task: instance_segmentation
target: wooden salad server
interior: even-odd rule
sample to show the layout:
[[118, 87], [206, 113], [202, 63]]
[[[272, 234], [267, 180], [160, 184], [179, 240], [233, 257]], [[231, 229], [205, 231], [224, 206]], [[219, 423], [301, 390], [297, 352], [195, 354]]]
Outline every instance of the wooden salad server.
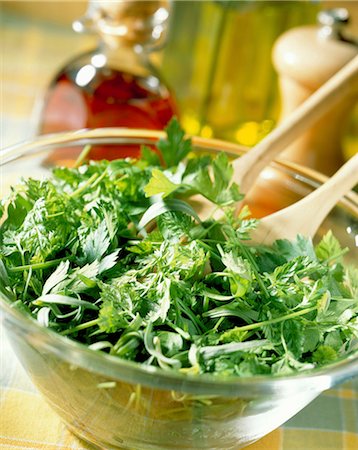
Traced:
[[261, 171], [279, 154], [291, 143], [310, 127], [341, 99], [345, 96], [350, 95], [358, 95], [358, 54], [300, 105], [280, 124], [258, 144], [242, 156], [233, 161], [233, 167], [234, 171], [233, 180], [240, 185], [240, 191], [246, 194], [251, 188]]
[[323, 184], [311, 193], [295, 203], [279, 211], [260, 219], [258, 227], [252, 234], [252, 240], [258, 243], [270, 244], [277, 239], [295, 239], [298, 233], [308, 237], [313, 237], [321, 224], [331, 210], [341, 198], [345, 194], [358, 183], [358, 153], [352, 157], [330, 178]]

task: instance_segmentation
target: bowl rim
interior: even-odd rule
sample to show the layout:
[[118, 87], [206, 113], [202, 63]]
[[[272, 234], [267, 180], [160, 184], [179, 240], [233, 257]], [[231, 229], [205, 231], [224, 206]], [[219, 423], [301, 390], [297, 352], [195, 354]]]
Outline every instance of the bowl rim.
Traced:
[[[164, 131], [138, 128], [112, 127], [102, 127], [104, 128], [80, 129], [75, 131], [63, 132], [41, 135], [0, 149], [0, 167], [22, 156], [26, 153], [42, 147], [50, 148], [57, 145], [62, 144], [69, 146], [74, 143], [77, 145], [86, 144], [86, 140], [91, 139], [98, 139], [100, 143], [109, 144], [113, 142], [118, 143], [123, 142], [129, 139], [131, 144], [139, 144], [150, 141], [155, 142], [166, 135]], [[315, 187], [327, 181], [329, 177], [313, 169], [285, 159], [277, 156], [270, 165], [278, 165], [282, 168], [290, 172], [297, 172], [306, 179], [306, 181]], [[239, 156], [251, 149], [243, 145], [232, 142], [219, 139], [192, 135], [185, 135], [191, 139], [194, 146], [198, 147], [203, 146], [209, 149], [215, 150], [219, 149]], [[358, 194], [351, 190], [342, 199], [342, 203], [346, 203], [347, 197], [350, 201], [350, 206], [354, 205], [358, 207]]]
[[[94, 372], [105, 377], [126, 382], [143, 384], [152, 387], [170, 390], [174, 389], [197, 394], [232, 396], [237, 395], [243, 396], [257, 394], [288, 393], [298, 389], [299, 385], [306, 385], [307, 380], [310, 379], [310, 389], [322, 391], [358, 375], [358, 354], [322, 368], [315, 368], [308, 371], [275, 376], [261, 375], [246, 377], [231, 376], [226, 378], [207, 374], [194, 375], [173, 371], [167, 371], [158, 367], [148, 366], [90, 349], [84, 344], [61, 335], [50, 329], [43, 327], [34, 319], [13, 308], [5, 294], [0, 292], [0, 308], [3, 312], [1, 319], [17, 336], [21, 333], [29, 343], [54, 354], [61, 359], [80, 368]], [[165, 136], [165, 132], [140, 129], [116, 128], [103, 128], [99, 129], [83, 130], [45, 135], [8, 147], [0, 151], [0, 167], [31, 152], [38, 152], [43, 148], [49, 149], [62, 144], [70, 145], [74, 143], [81, 145], [87, 140], [99, 140], [104, 143], [111, 143], [114, 139], [116, 143], [127, 142], [139, 143], [150, 140], [154, 142]], [[315, 187], [329, 178], [324, 175], [300, 165], [277, 158], [273, 164], [289, 172], [298, 174]], [[190, 136], [195, 147], [227, 151], [238, 155], [248, 150], [237, 144], [216, 139]], [[349, 192], [341, 203], [348, 207], [358, 216], [358, 194]], [[17, 330], [13, 325], [21, 325]]]

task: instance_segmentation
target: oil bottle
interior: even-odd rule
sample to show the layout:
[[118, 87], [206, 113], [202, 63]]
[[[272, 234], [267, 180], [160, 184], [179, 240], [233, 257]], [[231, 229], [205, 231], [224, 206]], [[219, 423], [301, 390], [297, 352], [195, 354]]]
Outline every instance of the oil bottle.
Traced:
[[[97, 33], [99, 38], [98, 48], [78, 56], [69, 61], [55, 76], [45, 96], [39, 128], [39, 134], [88, 128], [109, 127], [121, 127], [155, 129], [163, 129], [173, 115], [177, 114], [176, 102], [172, 93], [157, 69], [151, 62], [150, 54], [164, 45], [170, 9], [169, 1], [90, 0], [86, 16], [73, 24], [74, 31], [81, 32], [88, 30]], [[121, 155], [100, 155], [96, 149], [96, 158], [103, 156], [109, 158]]]
[[175, 88], [182, 124], [188, 133], [228, 140], [247, 146], [253, 146], [274, 128], [279, 114], [279, 100], [276, 74], [271, 59], [272, 46], [278, 37], [287, 30], [294, 27], [315, 23], [317, 13], [320, 7], [320, 2], [316, 0], [249, 1], [239, 0], [205, 0], [201, 1], [174, 1], [172, 6], [171, 21], [167, 43], [164, 49], [161, 65], [163, 72]]

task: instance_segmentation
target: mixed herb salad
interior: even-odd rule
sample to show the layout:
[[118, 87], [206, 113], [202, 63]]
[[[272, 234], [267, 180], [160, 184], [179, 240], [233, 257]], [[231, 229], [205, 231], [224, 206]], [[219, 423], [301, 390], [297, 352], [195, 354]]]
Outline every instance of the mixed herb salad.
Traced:
[[[140, 160], [85, 161], [85, 151], [74, 168], [56, 167], [46, 180], [23, 179], [2, 203], [2, 222], [0, 230], [0, 294], [43, 326], [83, 343], [95, 351], [103, 351], [127, 360], [191, 374], [209, 373], [219, 376], [248, 376], [262, 374], [285, 374], [328, 364], [358, 352], [358, 268], [343, 264], [344, 249], [330, 231], [315, 246], [310, 238], [298, 235], [295, 241], [279, 240], [270, 246], [251, 243], [249, 234], [260, 222], [250, 217], [247, 206], [235, 215], [235, 205], [243, 198], [238, 185], [232, 181], [232, 167], [225, 153], [214, 156], [192, 154], [191, 140], [186, 138], [177, 121], [172, 119], [166, 130], [168, 136], [158, 142], [155, 149], [143, 146]], [[201, 220], [188, 201], [193, 194], [203, 196], [222, 212], [222, 218]]]

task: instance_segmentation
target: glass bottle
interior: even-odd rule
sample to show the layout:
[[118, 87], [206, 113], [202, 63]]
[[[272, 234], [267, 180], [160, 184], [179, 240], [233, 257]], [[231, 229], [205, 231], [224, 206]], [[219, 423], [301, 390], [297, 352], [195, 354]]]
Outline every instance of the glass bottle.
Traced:
[[[39, 129], [40, 134], [88, 128], [109, 127], [121, 127], [155, 129], [163, 129], [172, 116], [177, 114], [176, 104], [172, 93], [150, 60], [150, 52], [160, 49], [164, 42], [169, 14], [169, 1], [138, 1], [132, 0], [98, 1], [90, 0], [86, 16], [73, 24], [74, 31], [80, 32], [87, 30], [96, 32], [100, 38], [98, 48], [74, 58], [63, 67], [54, 78], [45, 97], [41, 117]], [[104, 157], [109, 158], [129, 155], [101, 155], [101, 148], [91, 149], [91, 157], [96, 158]], [[134, 146], [129, 152], [130, 156], [137, 156], [138, 147]]]
[[[298, 0], [286, 1], [202, 0], [204, 1], [174, 1], [171, 15], [172, 19], [167, 42], [163, 53], [162, 64], [162, 71], [175, 87], [181, 114], [181, 122], [188, 133], [224, 139], [248, 146], [254, 145], [263, 137], [271, 131], [276, 124], [280, 108], [276, 74], [271, 61], [271, 50], [275, 41], [283, 32], [292, 27], [315, 22], [316, 15], [319, 9], [319, 1]], [[185, 23], [185, 34], [182, 30]]]

